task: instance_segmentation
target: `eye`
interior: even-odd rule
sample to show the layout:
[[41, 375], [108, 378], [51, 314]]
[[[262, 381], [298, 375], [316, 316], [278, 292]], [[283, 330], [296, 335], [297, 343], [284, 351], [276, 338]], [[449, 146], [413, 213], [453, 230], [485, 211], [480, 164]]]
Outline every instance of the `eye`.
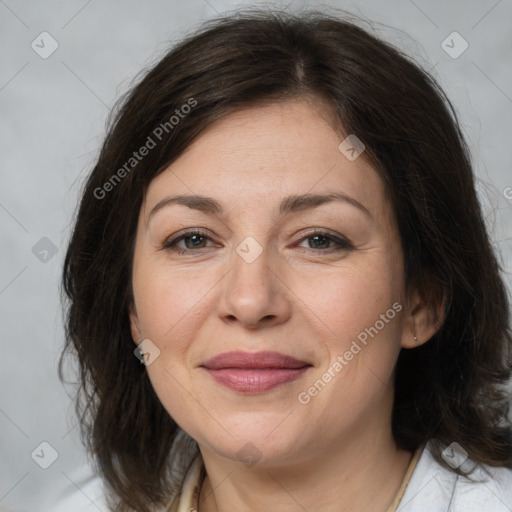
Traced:
[[307, 249], [316, 252], [336, 252], [338, 251], [354, 249], [354, 246], [348, 240], [343, 237], [337, 237], [327, 232], [317, 229], [301, 239], [301, 241], [306, 241], [308, 245]]
[[[173, 251], [179, 254], [189, 254], [195, 252], [200, 249], [207, 249], [206, 243], [212, 240], [205, 231], [196, 229], [183, 233], [176, 237], [166, 241], [162, 247], [162, 249]], [[318, 253], [320, 252], [329, 253], [345, 250], [355, 249], [354, 247], [348, 240], [343, 237], [336, 237], [327, 232], [318, 229], [312, 231], [300, 241], [312, 241], [312, 244], [308, 242], [307, 250]], [[185, 247], [177, 245], [183, 242]]]
[[[167, 240], [161, 248], [177, 252], [179, 254], [184, 254], [194, 252], [194, 249], [201, 249], [206, 248], [204, 242], [211, 239], [204, 230], [193, 230], [186, 232], [173, 239]], [[177, 245], [181, 242], [184, 242], [185, 246], [184, 248]]]

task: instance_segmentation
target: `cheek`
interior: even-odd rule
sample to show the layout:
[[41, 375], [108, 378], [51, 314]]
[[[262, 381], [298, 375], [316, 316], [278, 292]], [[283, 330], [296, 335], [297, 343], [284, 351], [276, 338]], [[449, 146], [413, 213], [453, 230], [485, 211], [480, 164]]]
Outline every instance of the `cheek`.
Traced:
[[168, 349], [171, 341], [173, 349], [179, 350], [180, 346], [190, 337], [185, 334], [193, 327], [198, 327], [200, 312], [208, 301], [208, 293], [216, 282], [212, 273], [206, 274], [191, 270], [172, 268], [161, 263], [153, 264], [145, 262], [138, 266], [133, 278], [133, 286], [138, 315], [144, 336], [153, 340], [164, 349]]
[[[338, 421], [336, 415], [340, 409], [358, 411], [363, 409], [375, 400], [380, 401], [388, 389], [400, 348], [402, 299], [402, 278], [399, 255], [372, 253], [362, 265], [360, 259], [357, 265], [331, 274], [328, 279], [311, 280], [309, 300], [304, 301], [314, 313], [316, 320], [326, 334], [322, 341], [327, 356], [323, 366], [307, 386], [314, 386], [319, 379], [327, 383], [324, 389], [322, 382], [313, 389], [307, 388], [303, 390], [315, 401], [313, 408], [328, 409], [333, 413], [326, 413], [326, 421]], [[306, 293], [308, 288], [304, 287], [300, 293]]]
[[[321, 344], [325, 354], [322, 366], [305, 383], [298, 398], [312, 418], [321, 418], [325, 429], [339, 430], [349, 428], [355, 418], [366, 415], [365, 411], [378, 409], [388, 403], [392, 387], [393, 370], [400, 350], [402, 295], [400, 269], [393, 266], [389, 258], [375, 258], [371, 264], [335, 273], [329, 279], [313, 280], [296, 295], [310, 293], [304, 301], [314, 314], [308, 313], [315, 322], [314, 330], [317, 335], [317, 343]], [[319, 329], [326, 335], [318, 337]]]
[[[184, 424], [190, 429], [186, 419], [192, 414], [196, 400], [190, 400], [190, 396], [195, 396], [192, 371], [190, 367], [190, 350], [203, 321], [201, 315], [207, 305], [207, 292], [212, 286], [203, 275], [201, 279], [196, 275], [192, 279], [192, 273], [186, 273], [160, 265], [151, 265], [144, 262], [136, 268], [133, 277], [133, 284], [138, 316], [141, 325], [143, 338], [148, 338], [157, 345], [160, 351], [159, 358], [146, 368], [151, 383], [160, 401], [168, 412], [183, 428]], [[200, 414], [201, 410], [193, 413]]]
[[[394, 302], [401, 303], [403, 295], [400, 264], [394, 264], [392, 258], [384, 255], [381, 257], [368, 257], [365, 262], [334, 269], [314, 276], [300, 276], [295, 279], [293, 289], [304, 304], [304, 315], [309, 310], [308, 317], [316, 318], [315, 323], [321, 325], [330, 346], [334, 349], [339, 349], [356, 337], [361, 331], [374, 325], [381, 315], [391, 308]], [[392, 330], [399, 322], [386, 322], [386, 331]]]

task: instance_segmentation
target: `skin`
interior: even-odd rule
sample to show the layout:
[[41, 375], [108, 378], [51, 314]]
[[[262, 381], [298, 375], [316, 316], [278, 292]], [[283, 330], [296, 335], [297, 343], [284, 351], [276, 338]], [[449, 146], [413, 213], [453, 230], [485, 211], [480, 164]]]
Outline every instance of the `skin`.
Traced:
[[[151, 182], [141, 209], [135, 245], [133, 279], [134, 301], [130, 314], [133, 340], [150, 339], [160, 350], [160, 356], [146, 368], [161, 403], [180, 426], [197, 441], [207, 472], [199, 503], [199, 512], [222, 511], [314, 510], [337, 511], [385, 511], [397, 494], [412, 454], [397, 449], [391, 433], [394, 367], [400, 350], [426, 342], [436, 331], [435, 321], [420, 292], [406, 288], [402, 250], [393, 211], [383, 181], [362, 156], [351, 162], [337, 149], [344, 136], [332, 128], [326, 108], [315, 99], [290, 101], [240, 110], [214, 123], [174, 162]], [[272, 349], [312, 364], [300, 378], [259, 394], [238, 393], [219, 384], [199, 365], [215, 355], [234, 350], [253, 352]], [[403, 307], [306, 405], [299, 402], [298, 394], [307, 390], [348, 350], [358, 334], [376, 323], [395, 302]], [[279, 204], [284, 197], [296, 194], [322, 194], [340, 192], [363, 205], [367, 212], [346, 201], [332, 201], [310, 209], [279, 216]], [[209, 214], [178, 204], [167, 205], [150, 215], [155, 206], [170, 195], [195, 194], [213, 197], [224, 207], [223, 213]], [[184, 256], [163, 245], [190, 228], [207, 230], [207, 237], [177, 241], [177, 248], [190, 250]], [[249, 264], [235, 250], [250, 235], [264, 251]], [[337, 238], [349, 240], [354, 248], [336, 250], [336, 242], [328, 238], [312, 239], [311, 228], [318, 228]], [[236, 455], [244, 446], [257, 461], [247, 466]]]

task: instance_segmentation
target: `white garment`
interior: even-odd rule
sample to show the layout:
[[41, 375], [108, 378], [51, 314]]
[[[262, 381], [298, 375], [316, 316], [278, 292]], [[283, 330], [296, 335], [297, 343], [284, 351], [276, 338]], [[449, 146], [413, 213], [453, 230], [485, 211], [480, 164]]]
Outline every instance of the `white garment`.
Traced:
[[432, 456], [432, 444], [428, 443], [421, 456], [398, 507], [396, 512], [512, 512], [512, 470], [505, 468], [492, 468], [488, 466], [483, 466], [492, 474], [490, 478], [480, 466], [473, 473], [471, 478], [475, 480], [485, 480], [481, 482], [472, 482], [437, 463]]
[[[475, 470], [472, 478], [486, 481], [480, 482], [472, 482], [441, 466], [435, 461], [431, 452], [433, 446], [429, 442], [421, 455], [396, 512], [512, 512], [512, 470], [505, 468], [493, 468], [485, 466], [492, 476], [488, 476], [482, 469]], [[102, 483], [99, 477], [91, 474], [85, 475], [69, 475], [78, 488], [70, 482], [68, 491], [59, 501], [48, 508], [48, 512], [110, 512], [106, 504]], [[177, 499], [180, 503], [174, 503], [174, 509], [180, 512], [188, 512], [192, 506], [191, 497], [202, 462], [199, 455], [188, 472], [184, 485], [184, 492]]]

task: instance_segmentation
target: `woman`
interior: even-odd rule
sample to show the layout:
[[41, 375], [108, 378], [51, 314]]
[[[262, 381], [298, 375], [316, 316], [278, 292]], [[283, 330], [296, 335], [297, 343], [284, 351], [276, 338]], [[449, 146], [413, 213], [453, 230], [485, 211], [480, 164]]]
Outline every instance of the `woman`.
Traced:
[[83, 438], [95, 460], [112, 509], [145, 511], [306, 510], [339, 511], [512, 511], [512, 453], [506, 384], [511, 372], [507, 297], [478, 203], [469, 156], [451, 105], [431, 77], [398, 51], [350, 22], [316, 12], [296, 15], [255, 11], [215, 20], [175, 47], [137, 84], [116, 111], [97, 163], [85, 187], [64, 266], [64, 289], [67, 295], [67, 348], [75, 348], [80, 366], [80, 392], [77, 404]]

